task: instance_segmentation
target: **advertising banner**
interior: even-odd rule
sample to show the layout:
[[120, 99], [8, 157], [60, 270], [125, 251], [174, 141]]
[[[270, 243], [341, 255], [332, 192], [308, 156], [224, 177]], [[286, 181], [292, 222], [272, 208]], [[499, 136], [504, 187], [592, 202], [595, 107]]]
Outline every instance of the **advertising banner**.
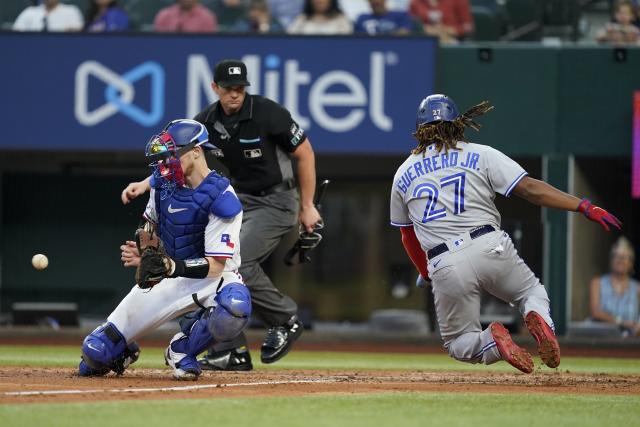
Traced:
[[0, 84], [2, 99], [0, 108], [5, 130], [0, 146], [5, 149], [84, 150], [138, 150], [171, 119], [190, 118], [216, 99], [210, 86], [216, 61], [227, 58], [241, 58], [247, 65], [251, 93], [263, 95], [283, 104], [307, 132], [316, 151], [340, 153], [405, 153], [415, 145], [411, 137], [415, 124], [416, 108], [422, 98], [433, 91], [437, 42], [430, 38], [415, 38], [244, 36], [135, 34], [131, 35], [47, 34], [1, 33], [0, 50], [3, 57]]

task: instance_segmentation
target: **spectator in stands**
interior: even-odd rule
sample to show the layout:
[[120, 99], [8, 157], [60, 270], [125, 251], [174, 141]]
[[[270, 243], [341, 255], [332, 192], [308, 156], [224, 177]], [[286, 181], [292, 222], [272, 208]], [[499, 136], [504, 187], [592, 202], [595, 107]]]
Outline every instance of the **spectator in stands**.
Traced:
[[469, 0], [411, 0], [409, 8], [409, 14], [419, 19], [423, 24], [425, 34], [434, 36], [439, 38], [440, 42], [445, 43], [454, 43], [467, 37], [474, 31], [474, 27], [473, 18], [470, 11]]
[[338, 5], [338, 0], [305, 0], [305, 4], [303, 9], [303, 13], [299, 15], [289, 27], [288, 32], [292, 34], [351, 34], [353, 31], [353, 26], [351, 22], [343, 13]]
[[268, 6], [265, 0], [252, 0], [250, 4], [246, 19], [238, 22], [233, 29], [234, 32], [254, 33], [275, 33], [282, 32], [285, 30], [282, 26], [276, 19], [272, 17]]
[[389, 11], [386, 4], [388, 0], [369, 0], [372, 12], [367, 14], [360, 15], [356, 21], [355, 28], [355, 33], [365, 33], [371, 35], [379, 35], [383, 34], [398, 35], [405, 35], [410, 33], [412, 29], [412, 24], [411, 19], [406, 12], [394, 11]]
[[272, 16], [286, 29], [300, 13], [302, 13], [304, 0], [267, 0]]
[[86, 25], [85, 30], [92, 32], [103, 32], [124, 31], [130, 29], [130, 23], [129, 18], [125, 11], [119, 7], [116, 0], [93, 0], [86, 16]]
[[215, 32], [217, 29], [217, 19], [215, 14], [207, 8], [199, 4], [199, 0], [177, 0], [175, 5], [161, 9], [157, 14], [154, 20], [154, 30], [161, 32], [181, 32], [198, 33]]
[[614, 22], [610, 22], [602, 29], [598, 33], [596, 37], [599, 42], [618, 44], [640, 44], [640, 29], [634, 23], [637, 19], [634, 5], [628, 0], [620, 0], [614, 4]]
[[610, 273], [592, 279], [590, 285], [590, 310], [592, 319], [617, 325], [624, 336], [635, 335], [640, 335], [639, 311], [640, 289], [640, 284], [632, 278], [635, 255], [632, 245], [626, 238], [620, 237], [611, 249], [610, 258]]
[[246, 19], [248, 11], [249, 0], [218, 0], [213, 4], [213, 9], [217, 16], [219, 27], [219, 31], [223, 32], [230, 31], [234, 31], [238, 25]]
[[54, 32], [73, 31], [78, 31], [82, 30], [84, 23], [81, 11], [76, 6], [72, 5], [61, 4], [58, 0], [43, 0], [38, 6], [31, 6], [22, 11], [13, 24], [13, 31], [50, 31]]

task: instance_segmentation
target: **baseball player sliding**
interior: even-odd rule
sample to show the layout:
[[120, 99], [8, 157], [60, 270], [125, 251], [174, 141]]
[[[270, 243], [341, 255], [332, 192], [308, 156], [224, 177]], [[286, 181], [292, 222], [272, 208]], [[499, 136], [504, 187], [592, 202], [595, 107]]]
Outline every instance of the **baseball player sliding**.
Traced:
[[617, 218], [603, 209], [563, 192], [544, 182], [529, 177], [522, 167], [503, 153], [488, 146], [465, 142], [464, 131], [467, 126], [479, 131], [480, 126], [472, 119], [492, 109], [488, 102], [482, 102], [461, 115], [452, 99], [444, 95], [429, 95], [418, 106], [415, 137], [419, 144], [396, 172], [391, 193], [390, 210], [391, 224], [400, 227], [404, 247], [422, 277], [431, 278], [440, 332], [450, 356], [463, 362], [491, 364], [503, 359], [524, 373], [531, 373], [534, 366], [532, 356], [513, 342], [506, 328], [501, 323], [493, 323], [483, 331], [480, 324], [480, 293], [482, 289], [517, 307], [523, 316], [527, 327], [537, 342], [539, 356], [548, 367], [555, 368], [560, 364], [560, 351], [549, 312], [549, 298], [544, 287], [518, 255], [510, 238], [500, 227], [500, 215], [494, 204], [495, 192], [508, 197], [513, 193], [537, 205], [582, 213], [590, 220], [597, 222], [608, 231], [610, 225], [619, 228], [621, 224]]
[[240, 265], [239, 234], [242, 218], [242, 207], [227, 179], [208, 169], [203, 150], [209, 148], [208, 133], [203, 125], [192, 120], [174, 120], [158, 135], [153, 137], [146, 146], [146, 155], [153, 170], [150, 197], [144, 215], [146, 226], [137, 232], [138, 248], [127, 245], [123, 251], [124, 265], [137, 265], [136, 284], [103, 324], [84, 339], [79, 370], [80, 376], [101, 376], [113, 371], [120, 374], [139, 357], [139, 349], [135, 341], [166, 321], [196, 309], [198, 304], [203, 307], [197, 314], [181, 323], [181, 331], [174, 336], [165, 352], [165, 358], [176, 379], [196, 379], [201, 372], [196, 356], [215, 342], [229, 341], [239, 335], [248, 322], [251, 311], [250, 294], [237, 270]]

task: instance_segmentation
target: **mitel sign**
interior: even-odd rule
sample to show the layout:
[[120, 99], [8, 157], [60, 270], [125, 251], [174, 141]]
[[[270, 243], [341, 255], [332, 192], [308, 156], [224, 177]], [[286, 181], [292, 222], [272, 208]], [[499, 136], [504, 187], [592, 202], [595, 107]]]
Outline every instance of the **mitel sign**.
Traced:
[[[410, 137], [415, 121], [416, 108], [422, 98], [433, 91], [436, 43], [431, 38], [289, 37], [249, 37], [146, 35], [51, 35], [2, 33], [0, 43], [6, 65], [0, 72], [6, 74], [0, 83], [5, 99], [0, 110], [15, 132], [0, 142], [1, 147], [92, 150], [99, 149], [136, 150], [171, 119], [192, 117], [216, 98], [211, 86], [214, 63], [226, 58], [241, 58], [246, 64], [250, 83], [249, 92], [266, 96], [285, 106], [309, 136], [316, 150], [322, 152], [406, 152], [413, 144]], [[33, 126], [33, 110], [38, 109], [38, 126]], [[39, 58], [37, 68], [31, 60], [32, 56]], [[26, 138], [23, 131], [26, 127], [29, 131]], [[53, 128], [57, 138], [51, 139]]]

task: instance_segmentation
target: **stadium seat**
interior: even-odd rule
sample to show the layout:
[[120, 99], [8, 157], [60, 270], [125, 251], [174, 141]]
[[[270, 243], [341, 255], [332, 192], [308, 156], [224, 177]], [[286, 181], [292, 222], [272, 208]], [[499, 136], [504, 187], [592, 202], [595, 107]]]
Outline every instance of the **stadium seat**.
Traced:
[[[510, 30], [518, 35], [510, 40], [524, 41], [535, 41], [540, 40], [542, 33], [542, 10], [537, 0], [509, 0], [504, 7], [507, 14]], [[537, 26], [532, 23], [537, 23]]]
[[471, 11], [474, 19], [475, 27], [475, 31], [473, 39], [479, 41], [498, 41], [503, 32], [503, 22], [497, 13], [492, 12], [489, 8], [481, 6], [472, 6]]
[[2, 1], [2, 4], [0, 6], [0, 24], [2, 27], [2, 29], [11, 29], [13, 23], [19, 14], [26, 8], [33, 5], [33, 2], [30, 0], [13, 0], [9, 1]]
[[132, 27], [139, 30], [148, 31], [153, 30], [153, 25], [154, 19], [159, 10], [175, 3], [173, 0], [129, 0], [123, 5], [129, 16], [132, 23]]
[[578, 36], [578, 23], [581, 11], [579, 1], [577, 0], [543, 0], [543, 20], [545, 28], [545, 35], [563, 37], [569, 37], [576, 40]]

